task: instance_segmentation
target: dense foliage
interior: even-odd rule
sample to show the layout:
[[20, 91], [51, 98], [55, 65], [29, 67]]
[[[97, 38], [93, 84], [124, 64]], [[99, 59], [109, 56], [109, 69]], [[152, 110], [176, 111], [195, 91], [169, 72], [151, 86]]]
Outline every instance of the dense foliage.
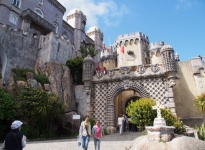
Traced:
[[128, 105], [126, 109], [126, 113], [131, 117], [131, 123], [136, 124], [138, 129], [139, 128], [142, 132], [145, 128], [145, 126], [149, 126], [153, 125], [153, 121], [156, 116], [156, 110], [153, 110], [152, 107], [153, 106], [155, 105], [155, 101], [152, 100], [148, 98], [142, 98], [136, 101], [131, 101]]
[[15, 100], [10, 96], [11, 95], [7, 93], [7, 92], [0, 88], [0, 139], [3, 139], [6, 132], [9, 131], [8, 127], [8, 123], [10, 126], [10, 124], [15, 117]]
[[69, 68], [73, 79], [73, 83], [76, 85], [78, 85], [83, 84], [82, 80], [83, 66], [83, 58], [77, 57], [77, 58], [70, 60], [69, 59], [66, 63], [66, 66]]
[[28, 135], [28, 136], [36, 138], [45, 137], [49, 137], [54, 136], [56, 132], [58, 127], [60, 126], [61, 121], [61, 116], [63, 116], [64, 112], [63, 104], [61, 99], [53, 93], [49, 94], [48, 94], [44, 91], [39, 89], [35, 89], [28, 86], [29, 87], [25, 87], [25, 89], [21, 91], [17, 97], [17, 111], [18, 117], [25, 121], [27, 124], [26, 128]]
[[[126, 112], [131, 119], [131, 123], [136, 124], [136, 125], [141, 131], [145, 130], [145, 126], [152, 126], [153, 124], [154, 118], [158, 117], [157, 116], [157, 111], [152, 109], [153, 108], [151, 107], [156, 105], [156, 102], [148, 98], [142, 98], [136, 101], [131, 101], [128, 105], [126, 109]], [[166, 109], [162, 109], [161, 114], [165, 121], [168, 126], [174, 126], [175, 128], [175, 133], [182, 134], [185, 130], [184, 126], [183, 128], [183, 123], [181, 122], [177, 116], [173, 115], [171, 111]]]
[[180, 121], [180, 119], [175, 115], [173, 115], [173, 114], [170, 110], [166, 109], [162, 109], [161, 114], [164, 119], [165, 119], [167, 127], [168, 126], [173, 126], [175, 127], [175, 131], [174, 132], [178, 134], [181, 134], [185, 132], [185, 129], [183, 125], [182, 121]]

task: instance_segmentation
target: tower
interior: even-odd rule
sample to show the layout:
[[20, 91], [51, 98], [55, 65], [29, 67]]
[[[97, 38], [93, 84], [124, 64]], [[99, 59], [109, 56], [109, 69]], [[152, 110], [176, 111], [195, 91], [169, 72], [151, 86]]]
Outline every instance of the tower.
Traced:
[[77, 51], [78, 50], [80, 49], [80, 45], [81, 41], [83, 41], [85, 38], [85, 29], [86, 21], [86, 17], [82, 12], [82, 11], [78, 9], [73, 9], [75, 10], [71, 10], [69, 14], [67, 16], [67, 23], [71, 25], [74, 29], [74, 43]]
[[177, 70], [176, 63], [174, 56], [174, 52], [173, 48], [169, 45], [166, 45], [162, 46], [162, 47], [160, 51], [162, 55], [162, 63], [164, 70], [164, 71], [167, 75], [167, 92], [168, 92], [167, 96], [168, 100], [167, 106], [169, 107], [173, 114], [176, 114], [175, 105], [173, 94], [173, 87], [174, 87], [176, 83], [175, 84], [176, 74]]
[[[94, 41], [95, 45], [95, 49], [100, 50], [101, 52], [102, 48], [103, 38], [103, 34], [100, 29], [96, 26], [94, 26], [90, 28], [87, 32], [87, 36], [88, 36]], [[94, 61], [96, 64], [96, 66], [102, 66], [100, 63], [99, 65], [100, 61], [100, 53], [99, 53], [94, 57]]]
[[83, 80], [85, 87], [86, 97], [87, 95], [86, 99], [87, 105], [87, 115], [91, 115], [92, 110], [91, 101], [91, 80], [94, 74], [94, 63], [93, 59], [89, 54], [85, 59], [84, 57], [83, 64]]
[[115, 50], [117, 54], [117, 64], [118, 62], [117, 66], [120, 67], [129, 66], [142, 65], [149, 64], [150, 61], [148, 47], [149, 49], [149, 41], [148, 36], [145, 35], [139, 32], [136, 33], [123, 35], [118, 36], [117, 40], [115, 42]]

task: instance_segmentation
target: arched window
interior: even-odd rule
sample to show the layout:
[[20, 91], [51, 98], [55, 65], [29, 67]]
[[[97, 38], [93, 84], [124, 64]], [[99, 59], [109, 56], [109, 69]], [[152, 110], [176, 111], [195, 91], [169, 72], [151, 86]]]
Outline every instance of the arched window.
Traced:
[[11, 12], [10, 14], [9, 21], [10, 22], [16, 25], [17, 25], [18, 21], [18, 17], [15, 13]]
[[34, 12], [43, 18], [43, 13], [41, 9], [37, 8], [35, 8]]
[[12, 5], [16, 6], [14, 7], [20, 8], [21, 6], [21, 0], [12, 0]]
[[53, 25], [55, 28], [54, 32], [55, 30], [55, 33], [58, 33], [58, 23], [56, 22], [55, 21]]

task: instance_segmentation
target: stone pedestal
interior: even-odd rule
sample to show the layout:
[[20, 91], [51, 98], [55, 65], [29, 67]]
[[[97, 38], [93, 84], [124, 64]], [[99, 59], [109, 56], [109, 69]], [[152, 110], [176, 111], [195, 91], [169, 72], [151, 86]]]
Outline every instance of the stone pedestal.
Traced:
[[167, 142], [172, 140], [174, 136], [174, 131], [175, 127], [173, 126], [166, 126], [166, 122], [165, 122], [164, 118], [155, 118], [154, 122], [154, 126], [147, 126], [146, 128], [148, 135], [148, 139], [150, 142], [153, 141], [162, 141]]
[[166, 122], [165, 122], [164, 118], [155, 118], [154, 121], [154, 123], [153, 123], [155, 127], [157, 127], [166, 126]]

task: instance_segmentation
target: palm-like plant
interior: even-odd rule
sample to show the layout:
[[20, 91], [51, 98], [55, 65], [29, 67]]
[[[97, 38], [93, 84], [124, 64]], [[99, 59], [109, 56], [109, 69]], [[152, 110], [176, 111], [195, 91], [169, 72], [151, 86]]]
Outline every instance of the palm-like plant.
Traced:
[[31, 135], [34, 137], [46, 136], [50, 137], [55, 131], [53, 124], [54, 126], [54, 121], [59, 119], [59, 116], [63, 116], [64, 113], [63, 102], [58, 96], [53, 93], [49, 94], [48, 94], [44, 91], [39, 89], [35, 89], [29, 86], [24, 89], [24, 90], [20, 92], [17, 98], [17, 110], [19, 117], [23, 119], [22, 120], [26, 121], [31, 128], [32, 132]]
[[96, 47], [90, 46], [81, 46], [80, 49], [81, 54], [83, 58], [87, 57], [89, 54], [92, 58], [93, 57], [99, 53], [101, 51], [94, 48]]
[[203, 117], [203, 122], [204, 120], [205, 115], [204, 117], [205, 111], [205, 92], [195, 98], [195, 105], [202, 115]]

